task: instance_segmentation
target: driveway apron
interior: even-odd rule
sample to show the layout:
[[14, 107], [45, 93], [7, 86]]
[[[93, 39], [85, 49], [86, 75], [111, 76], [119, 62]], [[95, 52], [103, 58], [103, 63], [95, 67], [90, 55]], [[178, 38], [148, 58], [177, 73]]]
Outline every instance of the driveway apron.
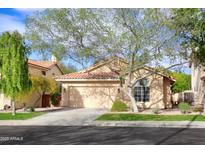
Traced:
[[105, 109], [92, 109], [84, 108], [81, 108], [77, 109], [70, 109], [58, 111], [48, 113], [44, 115], [30, 119], [31, 120], [26, 120], [24, 124], [27, 125], [44, 125], [61, 126], [75, 126], [88, 125], [93, 122], [96, 118], [102, 114], [106, 113], [108, 111]]

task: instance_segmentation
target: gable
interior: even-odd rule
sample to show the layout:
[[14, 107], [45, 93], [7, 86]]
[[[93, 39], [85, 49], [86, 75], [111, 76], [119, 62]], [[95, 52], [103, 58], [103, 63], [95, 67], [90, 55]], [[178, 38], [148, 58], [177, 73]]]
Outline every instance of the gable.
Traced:
[[88, 71], [91, 72], [95, 73], [102, 72], [111, 72], [111, 68], [107, 65], [101, 65], [103, 66], [96, 67]]
[[[143, 66], [139, 68], [134, 71], [132, 75], [132, 80], [140, 79], [145, 78], [150, 76], [153, 77], [162, 78], [160, 77], [164, 78], [168, 80], [170, 80], [171, 83], [174, 83], [175, 81], [175, 79], [171, 76], [165, 74], [161, 72], [156, 70], [156, 69], [150, 67], [144, 66]], [[125, 79], [127, 77], [128, 73], [124, 74], [125, 75]]]
[[34, 65], [29, 65], [28, 68], [29, 74], [33, 75], [42, 76], [42, 72], [44, 71], [45, 72], [49, 70], [47, 69], [42, 67], [32, 66]]
[[[156, 73], [154, 69], [152, 70], [148, 68], [148, 70], [146, 67], [142, 67], [138, 69], [133, 72], [131, 76], [131, 81], [133, 88], [137, 82], [142, 79], [147, 79], [149, 83], [149, 85], [156, 86], [156, 85], [160, 85], [161, 88], [162, 86], [164, 81], [162, 80], [166, 80], [169, 81], [170, 85], [174, 83], [176, 81], [171, 77], [167, 76], [160, 73]], [[126, 73], [124, 77], [126, 83], [127, 81], [128, 83], [128, 74]]]
[[44, 68], [50, 68], [51, 66], [56, 64], [56, 62], [52, 61], [38, 61], [30, 59], [28, 61], [29, 66], [30, 65]]
[[147, 79], [150, 85], [154, 82], [157, 83], [162, 82], [163, 76], [152, 72], [151, 71], [144, 68], [142, 68], [137, 70], [132, 74], [131, 81], [132, 83], [136, 82], [139, 78], [139, 80], [142, 79]]
[[58, 75], [63, 75], [63, 73], [60, 69], [57, 64], [55, 65], [54, 65], [50, 68], [51, 69], [47, 71], [47, 75], [51, 77], [60, 76]]
[[93, 66], [87, 69], [82, 71], [83, 72], [110, 72], [112, 71], [117, 72], [119, 73], [127, 64], [128, 63], [124, 60], [118, 57], [112, 57], [112, 58], [102, 61], [99, 62]]
[[41, 75], [46, 76], [44, 75], [45, 73], [47, 77], [52, 77], [60, 75], [64, 74], [63, 73], [59, 66], [57, 62], [53, 61], [38, 61], [29, 59], [28, 61], [29, 73], [29, 74], [43, 76]]

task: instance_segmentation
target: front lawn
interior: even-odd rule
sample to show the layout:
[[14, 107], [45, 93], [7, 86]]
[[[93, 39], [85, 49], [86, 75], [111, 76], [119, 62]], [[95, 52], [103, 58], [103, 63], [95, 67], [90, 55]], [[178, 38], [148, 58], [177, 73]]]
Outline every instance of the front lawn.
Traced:
[[29, 119], [34, 117], [39, 116], [45, 113], [42, 112], [32, 112], [28, 113], [16, 113], [15, 117], [14, 115], [13, 117], [11, 113], [0, 113], [0, 120], [24, 120]]
[[205, 116], [201, 115], [163, 115], [145, 114], [105, 114], [95, 119], [97, 120], [114, 121], [205, 121]]

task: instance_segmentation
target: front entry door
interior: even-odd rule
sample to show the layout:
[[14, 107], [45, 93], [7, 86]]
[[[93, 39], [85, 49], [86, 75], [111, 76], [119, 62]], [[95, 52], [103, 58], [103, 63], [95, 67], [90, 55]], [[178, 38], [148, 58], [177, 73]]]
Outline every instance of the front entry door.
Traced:
[[50, 107], [50, 95], [48, 94], [43, 94], [42, 97], [42, 107]]

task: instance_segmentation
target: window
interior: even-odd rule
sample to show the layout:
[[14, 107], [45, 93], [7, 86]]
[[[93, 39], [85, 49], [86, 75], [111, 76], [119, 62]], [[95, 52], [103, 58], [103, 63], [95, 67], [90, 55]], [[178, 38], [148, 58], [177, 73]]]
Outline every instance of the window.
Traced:
[[136, 84], [134, 88], [134, 97], [137, 102], [148, 102], [150, 98], [150, 87], [148, 85], [148, 81], [146, 79], [143, 79], [139, 80]]
[[42, 75], [45, 76], [46, 76], [46, 72], [44, 71], [42, 71]]

